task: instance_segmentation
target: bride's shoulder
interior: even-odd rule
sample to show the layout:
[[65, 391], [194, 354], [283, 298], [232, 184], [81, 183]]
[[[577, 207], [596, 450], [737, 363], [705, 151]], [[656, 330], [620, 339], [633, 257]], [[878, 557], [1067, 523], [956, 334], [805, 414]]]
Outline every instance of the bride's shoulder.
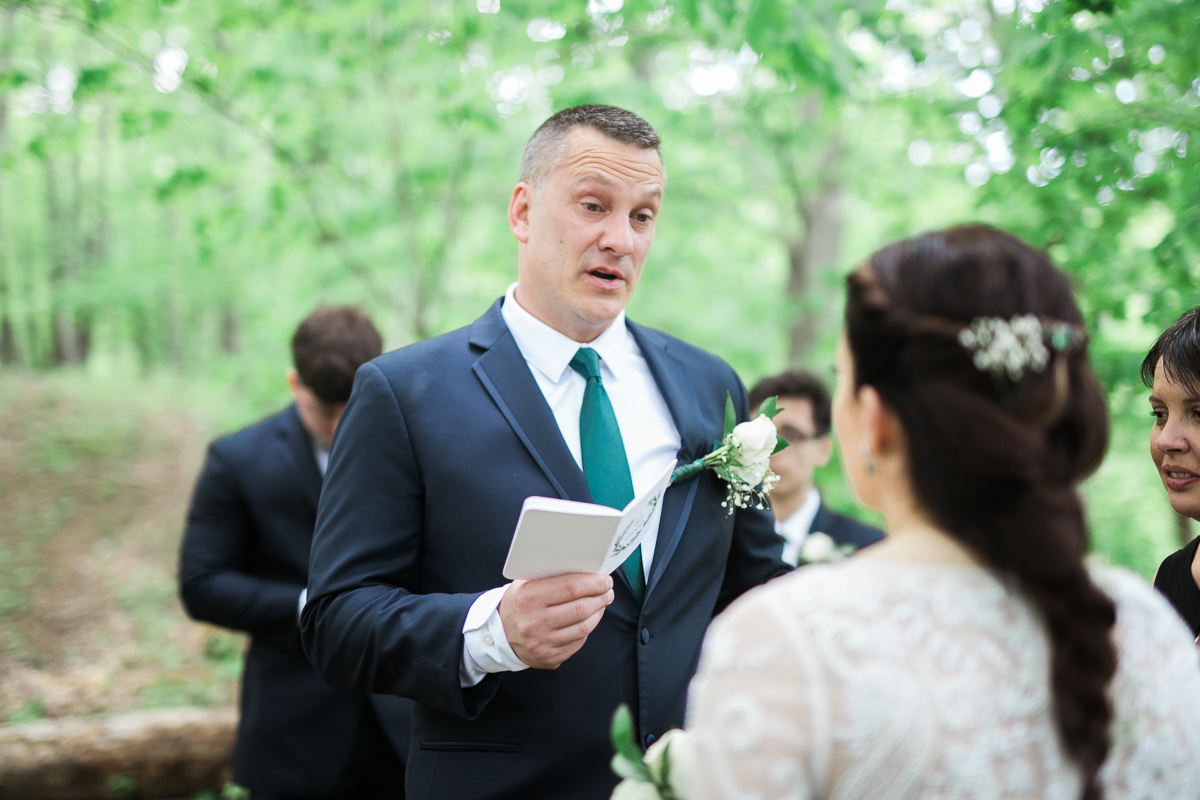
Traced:
[[794, 616], [816, 621], [848, 615], [881, 616], [899, 602], [908, 600], [920, 603], [936, 603], [938, 597], [947, 596], [960, 599], [963, 589], [974, 593], [978, 587], [978, 570], [852, 557], [839, 562], [807, 565], [744, 594], [721, 615], [730, 620], [770, 612], [775, 616]]
[[[1092, 561], [1089, 565], [1089, 571], [1094, 582], [1113, 602], [1117, 613], [1115, 638], [1127, 648], [1134, 643], [1130, 639], [1136, 639], [1138, 648], [1143, 648], [1155, 640], [1170, 642], [1187, 642], [1192, 638], [1185, 625], [1166, 599], [1143, 578], [1127, 569]], [[1188, 647], [1189, 655], [1194, 654], [1194, 648]]]

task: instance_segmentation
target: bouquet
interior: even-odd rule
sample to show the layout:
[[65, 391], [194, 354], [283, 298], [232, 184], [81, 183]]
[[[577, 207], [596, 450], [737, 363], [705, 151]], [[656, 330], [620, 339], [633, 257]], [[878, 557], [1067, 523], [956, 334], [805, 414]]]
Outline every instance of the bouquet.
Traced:
[[611, 730], [611, 736], [615, 752], [612, 762], [613, 771], [623, 779], [613, 792], [610, 800], [687, 800], [690, 794], [686, 786], [692, 763], [690, 742], [686, 730], [672, 729], [651, 745], [644, 755], [635, 741], [631, 713], [627, 705], [621, 704], [614, 715]]

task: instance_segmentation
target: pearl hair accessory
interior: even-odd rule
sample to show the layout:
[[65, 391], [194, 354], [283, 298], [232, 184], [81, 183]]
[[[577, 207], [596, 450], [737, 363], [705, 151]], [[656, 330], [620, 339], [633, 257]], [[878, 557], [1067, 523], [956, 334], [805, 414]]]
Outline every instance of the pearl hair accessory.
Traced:
[[996, 317], [978, 317], [957, 335], [959, 343], [973, 354], [973, 363], [979, 371], [989, 372], [1000, 380], [1006, 375], [1015, 383], [1029, 371], [1042, 372], [1050, 361], [1051, 352], [1044, 341], [1049, 338], [1051, 348], [1057, 351], [1065, 350], [1082, 342], [1085, 337], [1070, 324], [1058, 321], [1044, 322], [1034, 315], [1017, 315], [1008, 320]]

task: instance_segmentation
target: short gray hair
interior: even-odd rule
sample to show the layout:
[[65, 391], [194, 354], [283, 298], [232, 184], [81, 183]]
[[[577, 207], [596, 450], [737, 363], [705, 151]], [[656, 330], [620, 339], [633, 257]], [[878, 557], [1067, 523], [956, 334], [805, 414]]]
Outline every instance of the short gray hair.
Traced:
[[613, 106], [590, 104], [576, 106], [561, 110], [545, 121], [531, 137], [525, 148], [521, 162], [519, 180], [535, 187], [541, 185], [553, 170], [563, 153], [569, 132], [577, 127], [589, 127], [611, 139], [646, 150], [653, 149], [658, 153], [661, 161], [660, 138], [654, 129], [644, 120], [631, 112]]

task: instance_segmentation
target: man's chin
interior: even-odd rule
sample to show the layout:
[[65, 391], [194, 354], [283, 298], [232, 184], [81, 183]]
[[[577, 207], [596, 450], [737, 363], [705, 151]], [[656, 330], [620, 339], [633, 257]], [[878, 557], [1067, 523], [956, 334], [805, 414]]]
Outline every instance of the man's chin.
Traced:
[[596, 328], [607, 328], [623, 311], [627, 302], [625, 298], [606, 298], [602, 299], [594, 299], [581, 305], [577, 310], [577, 316], [583, 320], [589, 325]]

